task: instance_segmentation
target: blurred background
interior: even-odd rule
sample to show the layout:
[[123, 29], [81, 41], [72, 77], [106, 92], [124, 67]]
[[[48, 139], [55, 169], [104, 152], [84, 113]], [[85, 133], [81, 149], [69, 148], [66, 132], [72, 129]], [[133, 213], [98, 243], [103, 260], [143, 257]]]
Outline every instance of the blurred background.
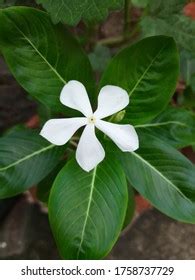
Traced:
[[[180, 108], [186, 108], [194, 113], [195, 105], [195, 1], [173, 0], [133, 0], [124, 2], [124, 6], [116, 11], [110, 12], [106, 19], [99, 23], [87, 24], [81, 21], [77, 26], [68, 27], [77, 38], [87, 52], [98, 80], [112, 56], [122, 48], [145, 37], [160, 34], [172, 36], [176, 40], [180, 54], [181, 68], [180, 75], [175, 93], [172, 102], [172, 106]], [[123, 232], [119, 240], [108, 257], [108, 259], [195, 259], [195, 225], [184, 224], [174, 221], [153, 208], [144, 198], [136, 194], [135, 216], [132, 222]], [[59, 259], [58, 255], [48, 222], [47, 209], [45, 202], [48, 195], [46, 182], [40, 182], [47, 189], [43, 193], [34, 185], [27, 193], [10, 199], [0, 200], [0, 259]], [[16, 126], [26, 126], [30, 128], [38, 127], [40, 121], [39, 116], [47, 115], [46, 108], [29, 98], [26, 92], [20, 87], [11, 75], [0, 53], [0, 136]], [[0, 8], [16, 5], [32, 6], [42, 9], [35, 1], [25, 0], [10, 0], [4, 1], [0, 0]], [[195, 142], [193, 147], [186, 148], [181, 151], [195, 164]]]

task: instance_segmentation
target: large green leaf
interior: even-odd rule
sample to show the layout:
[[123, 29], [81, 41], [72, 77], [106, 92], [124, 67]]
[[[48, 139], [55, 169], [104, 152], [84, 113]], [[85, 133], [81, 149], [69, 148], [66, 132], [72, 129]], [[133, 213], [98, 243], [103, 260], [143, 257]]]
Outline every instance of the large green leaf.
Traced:
[[177, 14], [175, 15], [170, 15], [166, 18], [162, 17], [147, 16], [142, 19], [141, 24], [142, 29], [144, 37], [149, 36], [160, 35], [164, 35], [171, 36], [174, 38], [178, 45], [185, 49], [194, 53], [195, 49], [195, 22], [191, 19], [187, 17], [182, 15]]
[[173, 94], [175, 89], [178, 76], [179, 68], [178, 66], [179, 62], [178, 55], [175, 43], [172, 38], [163, 36], [156, 36], [147, 38], [121, 51], [110, 63], [105, 71], [101, 81], [101, 86], [108, 84], [117, 85], [127, 90], [130, 96], [130, 103], [126, 111], [125, 119], [129, 121], [132, 124], [139, 124], [144, 123], [152, 119], [163, 110], [169, 101]]
[[120, 8], [123, 6], [124, 0], [92, 0], [94, 1], [88, 0], [60, 0], [51, 1], [49, 0], [36, 0], [37, 4], [42, 4], [45, 9], [50, 13], [54, 23], [58, 23], [60, 21], [71, 25], [75, 25], [82, 19], [87, 21], [94, 22], [102, 20], [108, 15], [108, 11], [111, 10]]
[[35, 9], [24, 7], [11, 7], [0, 11], [0, 48], [12, 73], [20, 84], [34, 97], [55, 111], [65, 110], [64, 106], [60, 105], [59, 98], [60, 91], [65, 83], [72, 79], [79, 80], [87, 87], [90, 97], [94, 94], [94, 81], [91, 66], [87, 57], [81, 49], [78, 44], [64, 27], [60, 25], [54, 27], [50, 21], [49, 16], [45, 13]]
[[181, 47], [194, 53], [195, 49], [195, 24], [194, 20], [189, 17], [185, 16], [183, 10], [188, 1], [184, 0], [171, 0], [167, 1], [161, 0], [158, 1], [154, 0], [150, 0], [148, 4], [147, 15], [143, 17], [142, 16], [141, 25], [144, 37], [149, 36], [159, 35], [163, 35], [172, 36], [178, 44]]
[[40, 136], [39, 136], [38, 132], [28, 131], [17, 131], [0, 138], [0, 198], [3, 198], [13, 196], [24, 191], [28, 188], [42, 180], [58, 163], [63, 153], [64, 147], [60, 148], [50, 144]]
[[63, 158], [56, 167], [37, 185], [37, 189], [36, 194], [38, 199], [43, 202], [47, 204], [49, 199], [50, 192], [54, 181], [59, 172], [65, 164], [65, 160]]
[[123, 226], [123, 229], [125, 229], [131, 222], [135, 212], [135, 202], [134, 191], [133, 189], [129, 184], [128, 189], [128, 204], [125, 218]]
[[138, 151], [131, 153], [118, 153], [120, 159], [129, 181], [136, 189], [139, 192], [154, 205], [154, 206], [167, 215], [177, 220], [190, 223], [195, 223], [195, 168], [193, 164], [179, 152], [170, 146], [156, 139], [145, 133], [139, 131], [140, 145]]
[[70, 161], [61, 171], [57, 177], [52, 188], [49, 200], [49, 213], [50, 223], [60, 252], [63, 258], [68, 259], [99, 259], [104, 257], [110, 250], [118, 237], [123, 225], [127, 207], [128, 196], [126, 179], [123, 170], [117, 161], [107, 155], [107, 158], [92, 171], [88, 173], [82, 170], [78, 165], [75, 160]]
[[192, 145], [195, 145], [195, 117], [194, 113], [188, 110], [174, 107], [173, 108], [169, 107], [164, 111], [150, 123], [146, 124], [140, 125], [135, 126], [135, 128], [140, 128], [156, 138], [157, 140], [160, 139], [167, 143], [177, 148], [181, 148]]

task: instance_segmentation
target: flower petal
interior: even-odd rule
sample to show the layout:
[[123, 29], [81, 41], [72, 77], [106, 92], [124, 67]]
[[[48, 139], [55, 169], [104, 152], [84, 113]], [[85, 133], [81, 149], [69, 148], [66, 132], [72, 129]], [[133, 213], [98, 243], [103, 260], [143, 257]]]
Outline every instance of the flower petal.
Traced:
[[83, 84], [78, 81], [74, 80], [71, 80], [64, 86], [60, 95], [60, 102], [66, 106], [79, 111], [85, 115], [86, 117], [90, 117], [92, 114], [92, 110], [90, 102], [88, 96], [87, 92]]
[[101, 144], [97, 138], [95, 134], [95, 128], [93, 124], [88, 124], [85, 128], [79, 142], [76, 153], [76, 158], [78, 163], [81, 167], [83, 169], [88, 172], [94, 168], [103, 160], [105, 156], [105, 152]]
[[96, 123], [96, 127], [103, 132], [112, 139], [119, 148], [123, 151], [127, 151], [131, 152], [134, 151], [139, 148], [139, 143], [138, 136], [133, 126], [129, 125], [123, 125], [115, 124], [100, 120], [97, 120]]
[[108, 86], [104, 86], [101, 90], [98, 97], [98, 105], [97, 109], [94, 114], [94, 116], [100, 119], [111, 115], [125, 108], [129, 103], [129, 97], [127, 92], [121, 88], [117, 86], [107, 85]]
[[42, 129], [40, 133], [40, 135], [47, 139], [50, 142], [56, 145], [63, 145], [68, 142], [68, 141], [79, 128], [87, 124], [87, 119], [83, 117], [82, 118], [78, 118], [60, 119], [52, 119], [46, 122]]

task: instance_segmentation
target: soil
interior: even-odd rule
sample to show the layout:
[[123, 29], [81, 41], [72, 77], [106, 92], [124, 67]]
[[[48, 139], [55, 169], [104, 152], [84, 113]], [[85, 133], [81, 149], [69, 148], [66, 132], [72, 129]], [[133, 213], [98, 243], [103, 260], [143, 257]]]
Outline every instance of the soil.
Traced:
[[9, 72], [6, 65], [0, 56], [0, 134], [7, 129], [18, 123], [23, 123], [28, 120], [36, 113], [36, 103], [28, 98], [25, 92], [18, 84]]
[[[120, 238], [107, 258], [114, 260], [139, 260], [144, 259], [148, 260], [165, 259], [169, 260], [174, 259], [191, 260], [195, 259], [195, 226], [178, 222], [171, 219], [154, 209], [149, 209], [136, 218], [133, 224], [121, 234]], [[0, 219], [0, 259], [60, 259], [49, 225], [47, 213], [44, 208], [37, 203], [32, 203], [31, 198], [29, 201], [29, 195], [22, 195], [13, 199], [4, 201], [4, 209], [12, 204], [12, 206], [4, 217]], [[3, 204], [1, 200], [0, 207], [0, 211]]]
[[165, 259], [170, 260], [180, 260], [178, 259], [187, 260], [191, 260], [195, 259], [195, 225], [181, 223], [174, 220], [164, 215], [155, 209], [150, 209], [143, 213], [128, 230], [121, 237], [113, 249], [111, 253], [108, 258], [110, 259], [139, 260], [143, 259], [148, 260], [161, 260]]

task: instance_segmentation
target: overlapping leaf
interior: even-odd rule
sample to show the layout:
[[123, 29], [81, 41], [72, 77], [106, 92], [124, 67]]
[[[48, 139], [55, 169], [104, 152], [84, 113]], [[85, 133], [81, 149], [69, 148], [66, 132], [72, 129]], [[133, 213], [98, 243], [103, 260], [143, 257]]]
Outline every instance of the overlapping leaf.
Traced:
[[140, 193], [151, 202], [154, 206], [167, 215], [177, 220], [190, 223], [195, 223], [195, 167], [190, 161], [177, 151], [175, 149], [159, 140], [157, 140], [146, 133], [141, 132], [139, 133], [140, 139], [140, 148], [138, 151], [131, 153], [119, 153], [119, 157], [120, 159], [129, 181], [136, 189]]
[[160, 139], [169, 144], [177, 148], [181, 148], [192, 145], [195, 145], [195, 117], [194, 113], [190, 111], [185, 109], [177, 108], [170, 107], [164, 111], [156, 118], [150, 123], [136, 126], [136, 128], [140, 128], [142, 132], [145, 131], [149, 134], [155, 137], [157, 141]]
[[129, 185], [128, 188], [128, 202], [126, 214], [123, 226], [123, 229], [125, 229], [131, 222], [135, 212], [135, 205], [136, 207], [135, 203], [134, 192], [133, 188]]
[[68, 259], [99, 259], [104, 257], [110, 250], [118, 237], [123, 225], [127, 207], [128, 196], [126, 179], [123, 171], [120, 165], [114, 158], [107, 155], [106, 159], [92, 171], [88, 173], [82, 170], [78, 165], [75, 160], [70, 161], [61, 171], [57, 177], [52, 188], [49, 200], [49, 214], [51, 226], [60, 252], [63, 258]]
[[143, 17], [141, 23], [144, 37], [145, 36], [163, 35], [172, 36], [180, 46], [187, 50], [194, 52], [195, 50], [195, 22], [190, 18], [184, 15], [183, 7], [187, 4], [186, 0], [177, 0], [165, 1], [163, 0], [159, 1], [153, 0], [148, 2], [149, 4], [147, 16]]
[[108, 84], [118, 85], [128, 91], [130, 98], [130, 103], [126, 110], [125, 120], [126, 120], [132, 124], [139, 124], [148, 122], [162, 111], [173, 95], [178, 77], [179, 67], [179, 62], [177, 50], [175, 43], [172, 38], [164, 36], [156, 36], [147, 38], [121, 51], [110, 63], [104, 73], [101, 82], [101, 86]]
[[94, 81], [91, 66], [88, 59], [75, 40], [64, 27], [60, 25], [55, 27], [51, 23], [48, 15], [41, 11], [25, 7], [11, 7], [0, 11], [0, 49], [4, 56], [11, 71], [17, 80], [24, 88], [28, 92], [34, 97], [55, 111], [65, 110], [64, 106], [60, 105], [59, 98], [60, 91], [66, 82], [72, 79], [79, 80], [87, 87], [90, 97], [92, 97], [94, 90]]
[[29, 131], [17, 131], [0, 138], [0, 198], [3, 198], [13, 196], [24, 191], [40, 181], [47, 175], [51, 172], [51, 171], [58, 163], [64, 151], [64, 147], [62, 148], [56, 147], [43, 139], [37, 132]]
[[96, 0], [90, 1], [92, 0], [71, 0], [73, 1], [65, 0], [58, 0], [54, 1], [46, 0], [36, 0], [37, 4], [42, 4], [45, 9], [50, 13], [52, 18], [55, 23], [61, 21], [67, 24], [75, 25], [82, 19], [89, 21], [99, 21], [104, 19], [108, 15], [108, 11], [120, 8], [123, 6], [124, 0]]

